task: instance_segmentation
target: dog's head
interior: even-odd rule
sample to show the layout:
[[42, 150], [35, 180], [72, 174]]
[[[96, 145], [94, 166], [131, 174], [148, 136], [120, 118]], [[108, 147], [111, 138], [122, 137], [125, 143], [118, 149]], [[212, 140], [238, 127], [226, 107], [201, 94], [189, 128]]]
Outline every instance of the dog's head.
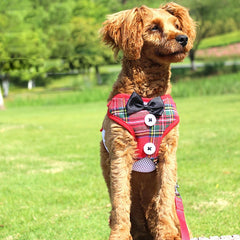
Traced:
[[131, 60], [136, 60], [142, 57], [148, 58], [157, 63], [175, 62], [182, 61], [192, 47], [195, 36], [195, 24], [191, 17], [190, 17], [187, 9], [175, 3], [169, 3], [157, 9], [152, 9], [145, 6], [123, 11], [109, 16], [108, 20], [104, 22], [104, 25], [101, 31], [102, 38], [104, 42], [112, 47], [116, 55], [121, 49], [125, 57]]

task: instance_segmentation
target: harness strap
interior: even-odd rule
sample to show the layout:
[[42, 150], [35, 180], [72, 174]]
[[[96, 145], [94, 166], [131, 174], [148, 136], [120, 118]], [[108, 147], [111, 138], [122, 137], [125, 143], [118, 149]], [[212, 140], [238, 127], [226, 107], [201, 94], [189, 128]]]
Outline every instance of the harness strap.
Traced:
[[190, 238], [188, 228], [186, 223], [186, 219], [185, 219], [183, 203], [181, 197], [178, 197], [176, 194], [175, 198], [175, 202], [177, 215], [180, 223], [181, 233], [182, 240], [190, 240]]

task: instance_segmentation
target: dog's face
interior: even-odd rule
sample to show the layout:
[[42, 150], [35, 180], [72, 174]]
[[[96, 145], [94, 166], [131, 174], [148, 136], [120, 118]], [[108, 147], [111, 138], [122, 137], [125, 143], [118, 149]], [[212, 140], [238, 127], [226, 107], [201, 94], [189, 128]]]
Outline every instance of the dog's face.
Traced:
[[101, 31], [103, 41], [114, 49], [116, 54], [120, 50], [122, 50], [125, 57], [131, 60], [136, 60], [142, 58], [147, 58], [157, 63], [166, 63], [177, 62], [183, 60], [192, 47], [195, 36], [195, 25], [186, 8], [183, 7], [174, 3], [170, 3], [158, 9], [152, 9], [145, 6], [124, 11], [111, 15], [108, 20], [104, 23], [104, 26]]

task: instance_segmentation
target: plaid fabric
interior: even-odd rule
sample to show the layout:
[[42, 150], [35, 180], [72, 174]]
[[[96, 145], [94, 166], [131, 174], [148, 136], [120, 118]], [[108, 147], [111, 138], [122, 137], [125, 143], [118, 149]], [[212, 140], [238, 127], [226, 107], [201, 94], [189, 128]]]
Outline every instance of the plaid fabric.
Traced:
[[[126, 94], [117, 94], [108, 104], [108, 117], [125, 127], [135, 138], [137, 142], [138, 149], [137, 150], [137, 159], [140, 159], [146, 157], [153, 159], [157, 158], [159, 150], [160, 145], [164, 136], [174, 127], [178, 124], [179, 120], [179, 116], [177, 112], [176, 105], [170, 95], [165, 95], [161, 97], [164, 103], [164, 113], [160, 117], [156, 117], [157, 119], [156, 124], [150, 127], [145, 124], [145, 116], [150, 113], [146, 110], [142, 110], [138, 112], [128, 115], [126, 111], [126, 105], [130, 96]], [[156, 150], [154, 154], [150, 155], [145, 155], [143, 148], [146, 143], [152, 143], [156, 146]], [[143, 103], [147, 103], [152, 99], [148, 98], [143, 98]]]

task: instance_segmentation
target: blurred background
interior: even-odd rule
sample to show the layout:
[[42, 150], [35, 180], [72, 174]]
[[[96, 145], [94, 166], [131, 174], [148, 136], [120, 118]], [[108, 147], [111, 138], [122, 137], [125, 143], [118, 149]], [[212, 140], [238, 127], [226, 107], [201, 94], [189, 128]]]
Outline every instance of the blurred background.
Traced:
[[[75, 92], [75, 101], [92, 101], [104, 99], [120, 69], [120, 61], [114, 61], [112, 51], [105, 47], [100, 41], [98, 32], [107, 15], [122, 10], [145, 4], [150, 7], [157, 7], [165, 2], [144, 0], [140, 2], [133, 0], [56, 0], [49, 1], [45, 0], [2, 0], [0, 4], [0, 76], [2, 87], [2, 94], [5, 99], [5, 105], [10, 106], [18, 104], [44, 104], [44, 99], [50, 103], [56, 100], [65, 102], [66, 98], [62, 96], [62, 92], [68, 92], [68, 101], [73, 101], [71, 93]], [[190, 78], [198, 80], [206, 76], [235, 73], [239, 72], [240, 44], [240, 8], [236, 0], [179, 0], [175, 1], [189, 8], [191, 15], [198, 24], [198, 34], [194, 47], [189, 56], [182, 65], [173, 65], [173, 82], [184, 81]], [[236, 91], [236, 86], [231, 83], [231, 87], [226, 86], [220, 91]], [[86, 90], [94, 94], [89, 100], [89, 94], [79, 94]], [[184, 94], [179, 92], [173, 93], [177, 96]]]
[[[165, 2], [147, 0], [0, 0], [0, 110], [0, 186], [0, 240], [99, 240], [108, 239], [109, 233], [108, 220], [110, 207], [107, 189], [102, 175], [99, 160], [99, 148], [101, 123], [107, 110], [106, 101], [121, 68], [121, 53], [116, 61], [111, 51], [101, 43], [98, 32], [107, 15], [137, 6], [145, 5], [156, 8]], [[180, 117], [180, 137], [177, 155], [178, 161], [178, 180], [184, 203], [187, 222], [194, 237], [231, 235], [240, 233], [240, 137], [240, 13], [239, 0], [177, 0], [176, 2], [190, 9], [190, 14], [197, 23], [197, 37], [194, 47], [189, 56], [181, 63], [172, 64], [172, 95], [177, 104]]]

